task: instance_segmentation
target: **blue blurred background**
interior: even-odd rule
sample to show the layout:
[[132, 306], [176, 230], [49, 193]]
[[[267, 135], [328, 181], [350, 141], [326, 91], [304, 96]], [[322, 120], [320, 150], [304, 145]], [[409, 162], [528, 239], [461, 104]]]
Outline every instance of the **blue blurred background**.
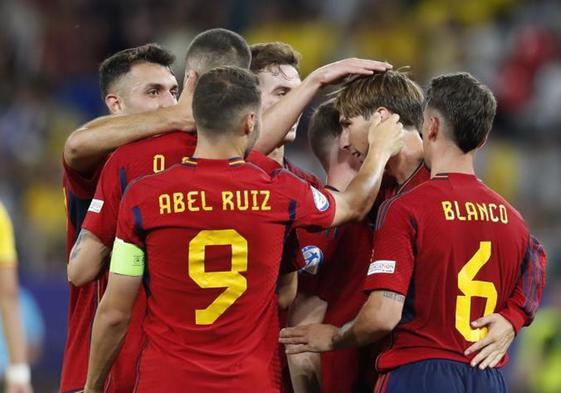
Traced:
[[[350, 55], [389, 61], [396, 66], [411, 65], [411, 76], [422, 84], [441, 72], [467, 70], [490, 86], [498, 98], [499, 110], [492, 136], [479, 158], [479, 175], [523, 213], [533, 232], [542, 240], [549, 255], [549, 277], [542, 311], [533, 327], [522, 334], [512, 352], [512, 361], [506, 371], [513, 392], [561, 392], [561, 284], [559, 263], [561, 252], [561, 27], [561, 1], [474, 0], [277, 0], [192, 0], [188, 1], [154, 0], [0, 0], [0, 197], [13, 217], [16, 230], [22, 283], [39, 307], [27, 318], [36, 341], [36, 361], [33, 368], [36, 392], [54, 392], [57, 386], [65, 337], [67, 299], [64, 208], [61, 181], [62, 147], [67, 136], [81, 123], [105, 113], [99, 91], [96, 70], [102, 59], [118, 50], [156, 41], [178, 55], [177, 75], [182, 75], [182, 60], [190, 40], [203, 29], [222, 26], [242, 33], [250, 43], [278, 40], [289, 43], [302, 54], [302, 76], [321, 65]], [[308, 148], [303, 126], [296, 141], [288, 150], [289, 157], [303, 167], [321, 174]]]

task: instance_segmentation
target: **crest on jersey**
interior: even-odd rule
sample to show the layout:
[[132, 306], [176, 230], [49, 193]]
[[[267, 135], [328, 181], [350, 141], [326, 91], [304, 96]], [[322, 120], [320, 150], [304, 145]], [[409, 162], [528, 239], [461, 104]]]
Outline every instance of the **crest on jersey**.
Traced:
[[309, 245], [302, 248], [302, 254], [305, 262], [305, 266], [301, 270], [301, 272], [305, 272], [314, 275], [318, 273], [320, 266], [323, 261], [323, 254], [321, 250], [317, 247], [312, 245]]
[[317, 209], [321, 212], [322, 212], [326, 211], [329, 207], [329, 201], [326, 196], [314, 187], [310, 186], [312, 191], [314, 203]]

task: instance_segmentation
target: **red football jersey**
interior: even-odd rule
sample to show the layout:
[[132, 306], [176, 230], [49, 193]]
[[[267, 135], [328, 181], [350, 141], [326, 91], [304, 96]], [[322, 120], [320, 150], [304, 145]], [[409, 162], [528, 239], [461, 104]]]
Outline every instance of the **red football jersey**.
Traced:
[[[452, 173], [437, 176], [412, 190], [387, 201], [382, 205], [378, 216], [373, 255], [365, 284], [365, 290], [389, 290], [406, 296], [402, 319], [386, 341], [387, 345], [377, 361], [379, 371], [387, 371], [405, 364], [421, 360], [439, 358], [468, 363], [471, 359], [462, 355], [466, 348], [486, 334], [484, 330], [470, 328], [471, 321], [505, 307], [509, 301], [519, 302], [531, 320], [540, 302], [545, 272], [545, 253], [537, 241], [530, 236], [521, 215], [501, 197], [472, 175]], [[519, 285], [520, 277], [525, 285]]]
[[[177, 131], [141, 140], [124, 145], [114, 151], [107, 161], [99, 179], [96, 191], [82, 227], [93, 233], [108, 247], [112, 246], [116, 231], [119, 205], [124, 191], [130, 182], [139, 177], [160, 172], [192, 155], [196, 145], [196, 134]], [[142, 348], [144, 337], [142, 329], [142, 322], [146, 309], [146, 299], [144, 291], [140, 291], [134, 309], [125, 341], [117, 359], [114, 364], [106, 385], [106, 392], [115, 393], [125, 393], [133, 390], [136, 379], [137, 363]]]
[[160, 174], [143, 178], [129, 187], [120, 207], [117, 238], [144, 248], [146, 254], [145, 284], [148, 295], [148, 308], [144, 326], [148, 341], [141, 356], [137, 392], [210, 392], [214, 391], [243, 392], [251, 391], [278, 392], [278, 381], [273, 381], [271, 366], [278, 344], [278, 309], [275, 291], [280, 266], [283, 243], [290, 229], [305, 226], [327, 227], [333, 220], [335, 209], [334, 201], [330, 193], [315, 188], [285, 170], [277, 171], [271, 176], [255, 165], [239, 159], [223, 160], [191, 159]]
[[[67, 327], [67, 337], [65, 346], [60, 387], [61, 392], [73, 392], [84, 387], [86, 379], [92, 323], [100, 296], [104, 288], [101, 282], [97, 280], [91, 283], [79, 288], [69, 284], [69, 303]], [[78, 173], [68, 166], [63, 159], [63, 188], [65, 199], [67, 222], [67, 237], [66, 248], [68, 257], [76, 240], [79, 230], [84, 219], [94, 193], [104, 162], [99, 165], [91, 176], [86, 177]]]

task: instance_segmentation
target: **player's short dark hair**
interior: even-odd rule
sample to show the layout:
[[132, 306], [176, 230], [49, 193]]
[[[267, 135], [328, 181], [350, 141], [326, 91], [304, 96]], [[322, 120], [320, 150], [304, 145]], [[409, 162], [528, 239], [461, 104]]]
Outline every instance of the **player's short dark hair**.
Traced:
[[309, 123], [308, 132], [308, 137], [312, 150], [325, 169], [328, 167], [328, 155], [336, 138], [340, 136], [342, 132], [342, 128], [339, 119], [339, 111], [336, 109], [334, 100], [329, 100], [319, 106], [312, 115]]
[[102, 62], [99, 68], [99, 75], [101, 91], [104, 97], [108, 94], [109, 90], [114, 83], [130, 71], [133, 65], [141, 63], [152, 63], [161, 65], [165, 67], [169, 67], [175, 62], [175, 56], [170, 52], [154, 43], [150, 43], [138, 47], [126, 49], [118, 52], [109, 57]]
[[185, 59], [187, 68], [193, 70], [201, 75], [213, 68], [223, 66], [236, 66], [241, 68], [248, 69], [251, 61], [251, 53], [248, 45], [244, 38], [235, 32], [221, 28], [214, 28], [203, 32], [197, 35], [190, 44], [187, 50]]
[[344, 117], [349, 118], [361, 115], [368, 119], [378, 107], [385, 107], [390, 111], [399, 115], [401, 123], [406, 127], [414, 127], [420, 131], [423, 121], [423, 92], [419, 85], [409, 78], [406, 73], [395, 70], [390, 70], [383, 72], [378, 72], [370, 76], [359, 77], [346, 84], [339, 92], [336, 102], [336, 107]]
[[258, 111], [261, 105], [261, 96], [258, 79], [253, 73], [239, 67], [223, 66], [211, 70], [201, 76], [196, 86], [193, 98], [193, 115], [199, 131], [213, 133], [217, 135], [233, 130], [237, 122], [246, 110], [253, 111]]
[[448, 124], [451, 138], [464, 153], [468, 152], [482, 145], [490, 132], [496, 112], [496, 100], [490, 89], [467, 72], [440, 75], [432, 79], [426, 95], [425, 105], [438, 111], [445, 119]]
[[266, 69], [272, 66], [289, 65], [299, 71], [299, 64], [301, 55], [288, 44], [280, 42], [269, 42], [251, 45], [251, 63], [250, 68], [252, 72], [257, 73]]

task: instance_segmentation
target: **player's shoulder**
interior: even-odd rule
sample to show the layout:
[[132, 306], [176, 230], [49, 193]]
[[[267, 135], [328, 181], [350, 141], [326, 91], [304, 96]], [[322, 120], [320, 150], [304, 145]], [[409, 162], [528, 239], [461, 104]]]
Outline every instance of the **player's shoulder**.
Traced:
[[136, 203], [140, 203], [143, 200], [149, 198], [155, 194], [160, 194], [176, 183], [179, 174], [184, 167], [182, 164], [176, 164], [163, 171], [153, 174], [149, 174], [137, 177], [128, 184], [122, 197], [130, 201], [134, 199]]
[[312, 173], [302, 169], [294, 164], [288, 160], [285, 160], [285, 165], [287, 170], [300, 178], [304, 180], [308, 183], [316, 187], [321, 187], [322, 183], [320, 179]]
[[526, 226], [525, 221], [523, 215], [513, 206], [500, 194], [494, 190], [482, 181], [480, 181], [484, 191], [488, 194], [490, 198], [495, 200], [497, 205], [504, 205], [511, 216], [513, 215]]
[[128, 143], [119, 147], [113, 152], [111, 156], [113, 160], [119, 159], [123, 158], [130, 161], [130, 157], [138, 156], [157, 148], [164, 147], [168, 149], [171, 148], [180, 148], [185, 144], [196, 142], [196, 134], [179, 131], [170, 132], [142, 139]]

